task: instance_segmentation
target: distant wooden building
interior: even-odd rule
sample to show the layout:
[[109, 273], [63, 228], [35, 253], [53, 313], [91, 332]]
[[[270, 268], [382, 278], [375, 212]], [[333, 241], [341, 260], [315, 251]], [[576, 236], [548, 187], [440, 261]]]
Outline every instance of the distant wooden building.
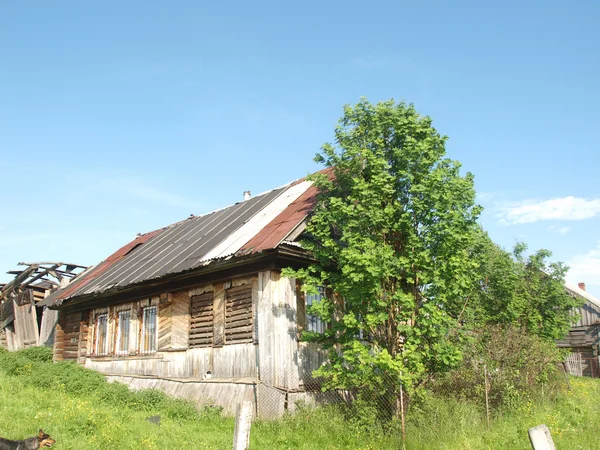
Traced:
[[579, 367], [573, 367], [573, 373], [578, 373], [583, 375], [597, 378], [600, 377], [600, 368], [598, 362], [598, 353], [600, 342], [600, 300], [588, 293], [585, 289], [585, 283], [579, 283], [579, 286], [566, 284], [565, 288], [571, 295], [579, 297], [586, 301], [581, 307], [574, 309], [572, 313], [580, 319], [572, 326], [566, 338], [562, 340], [558, 341], [558, 346], [564, 348], [569, 348], [574, 355], [569, 361]]
[[0, 286], [0, 346], [12, 351], [18, 350], [32, 346], [52, 346], [54, 342], [54, 333], [57, 317], [57, 313], [40, 304], [50, 293], [57, 290], [61, 285], [65, 286], [80, 273], [84, 270], [85, 266], [59, 263], [45, 263], [19, 263], [24, 269], [8, 272], [16, 277], [8, 283]]
[[310, 257], [297, 242], [315, 203], [317, 191], [310, 181], [301, 180], [202, 216], [195, 216], [158, 230], [141, 235], [69, 285], [46, 298], [42, 303], [60, 311], [54, 347], [54, 360], [74, 360], [132, 388], [160, 388], [173, 395], [191, 399], [198, 403], [213, 402], [232, 414], [238, 401], [253, 400], [260, 417], [276, 417], [294, 408], [297, 400], [310, 401], [323, 394], [311, 389], [311, 374], [323, 361], [323, 355], [315, 345], [300, 341], [300, 332], [304, 329], [318, 331], [324, 328], [318, 319], [306, 315], [306, 302], [319, 301], [314, 297], [305, 298], [294, 279], [281, 277], [281, 269], [287, 267], [303, 267], [310, 263]]

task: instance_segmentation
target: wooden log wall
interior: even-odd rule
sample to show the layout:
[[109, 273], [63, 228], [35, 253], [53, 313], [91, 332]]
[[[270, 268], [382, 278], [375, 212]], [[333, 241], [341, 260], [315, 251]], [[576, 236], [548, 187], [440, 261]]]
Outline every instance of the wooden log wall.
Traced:
[[6, 333], [5, 329], [0, 329], [0, 348], [8, 349], [7, 339], [6, 337]]
[[[53, 357], [54, 361], [71, 360], [75, 360], [81, 363], [85, 362], [86, 349], [87, 345], [87, 336], [88, 332], [86, 324], [82, 322], [83, 317], [83, 313], [79, 313], [61, 314], [55, 330], [55, 337], [53, 349]], [[84, 331], [86, 336], [81, 336]]]
[[58, 361], [64, 361], [64, 350], [65, 346], [64, 341], [64, 337], [65, 333], [64, 333], [62, 324], [65, 323], [60, 321], [56, 324], [54, 336], [55, 337], [53, 347], [53, 361], [57, 362]]
[[78, 363], [85, 365], [88, 349], [88, 342], [91, 338], [90, 334], [89, 319], [90, 313], [88, 312], [86, 313], [82, 313], [80, 324], [79, 338], [78, 347]]
[[64, 345], [63, 355], [63, 359], [68, 360], [79, 360], [79, 356], [81, 333], [81, 324], [83, 317], [83, 313], [79, 312], [75, 313], [65, 314], [61, 321], [61, 327], [64, 333], [63, 341]]

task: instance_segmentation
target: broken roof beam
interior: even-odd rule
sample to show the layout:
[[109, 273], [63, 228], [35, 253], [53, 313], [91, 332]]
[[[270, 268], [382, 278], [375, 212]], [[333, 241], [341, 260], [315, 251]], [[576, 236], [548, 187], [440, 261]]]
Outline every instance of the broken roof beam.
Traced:
[[[45, 262], [33, 263], [19, 262], [18, 265], [27, 266], [24, 270], [17, 270], [7, 272], [16, 276], [15, 278], [1, 287], [0, 292], [0, 300], [7, 298], [23, 289], [31, 287], [35, 287], [34, 282], [41, 281], [51, 284], [53, 288], [58, 286], [63, 278], [73, 279], [86, 270], [87, 266], [69, 263], [57, 262]], [[47, 277], [52, 277], [59, 281], [58, 283], [53, 280]], [[84, 269], [79, 273], [74, 272], [78, 269]], [[64, 269], [60, 269], [64, 266]]]

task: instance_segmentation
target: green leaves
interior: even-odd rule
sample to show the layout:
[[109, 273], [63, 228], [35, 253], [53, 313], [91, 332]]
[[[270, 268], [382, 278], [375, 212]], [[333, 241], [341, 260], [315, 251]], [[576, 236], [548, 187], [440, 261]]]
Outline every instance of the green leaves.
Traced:
[[[460, 176], [460, 164], [445, 157], [445, 138], [432, 127], [430, 118], [419, 115], [413, 106], [391, 100], [374, 105], [363, 99], [357, 105], [344, 107], [344, 114], [335, 130], [335, 143], [324, 145], [315, 160], [333, 169], [333, 180], [319, 173], [311, 177], [320, 193], [316, 207], [307, 228], [304, 247], [312, 252], [317, 262], [306, 270], [286, 273], [299, 278], [307, 291], [321, 285], [344, 301], [331, 299], [326, 302], [327, 308], [313, 308], [312, 313], [331, 323], [330, 331], [320, 338], [325, 348], [330, 349], [330, 361], [315, 374], [326, 379], [329, 386], [358, 387], [372, 383], [381, 372], [403, 381], [409, 386], [422, 380], [427, 370], [439, 370], [455, 365], [462, 337], [457, 319], [468, 295], [474, 265], [469, 252], [480, 208], [474, 204], [475, 193], [471, 174]], [[363, 331], [363, 339], [356, 338], [359, 331]]]
[[565, 336], [572, 322], [571, 309], [580, 305], [581, 301], [568, 294], [564, 288], [564, 277], [568, 268], [561, 263], [548, 263], [551, 252], [543, 249], [527, 256], [527, 245], [521, 242], [516, 244], [511, 255], [492, 242], [484, 232], [480, 230], [471, 254], [479, 263], [473, 287], [473, 306], [477, 311], [477, 320], [479, 325], [489, 324], [510, 325], [521, 327], [531, 334], [553, 341]]

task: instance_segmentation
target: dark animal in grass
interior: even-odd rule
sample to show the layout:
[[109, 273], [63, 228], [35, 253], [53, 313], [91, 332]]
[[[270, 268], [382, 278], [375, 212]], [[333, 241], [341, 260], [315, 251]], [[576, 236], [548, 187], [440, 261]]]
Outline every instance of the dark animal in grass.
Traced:
[[41, 429], [40, 428], [38, 435], [33, 437], [22, 440], [11, 440], [3, 438], [0, 438], [0, 450], [35, 450], [42, 449], [47, 447], [51, 447], [56, 441]]

